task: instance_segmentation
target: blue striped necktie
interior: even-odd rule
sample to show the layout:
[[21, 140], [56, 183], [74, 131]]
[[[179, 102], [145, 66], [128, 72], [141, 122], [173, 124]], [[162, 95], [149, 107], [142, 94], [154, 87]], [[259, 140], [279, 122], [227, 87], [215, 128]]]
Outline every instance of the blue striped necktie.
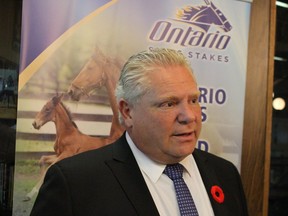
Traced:
[[183, 173], [183, 167], [181, 164], [177, 163], [178, 164], [167, 165], [164, 171], [164, 175], [165, 173], [173, 182], [176, 193], [177, 199], [178, 204], [181, 216], [198, 216], [198, 212], [190, 192], [183, 178], [182, 179]]

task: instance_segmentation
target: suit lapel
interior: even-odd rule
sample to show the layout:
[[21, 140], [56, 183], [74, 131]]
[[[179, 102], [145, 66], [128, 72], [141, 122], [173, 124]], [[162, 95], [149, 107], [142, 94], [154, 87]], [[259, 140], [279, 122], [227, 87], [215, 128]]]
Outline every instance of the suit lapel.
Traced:
[[216, 202], [211, 193], [211, 190], [212, 186], [216, 185], [220, 187], [221, 187], [221, 185], [215, 172], [211, 167], [214, 167], [207, 164], [212, 163], [214, 162], [209, 160], [206, 156], [208, 155], [202, 153], [199, 149], [195, 149], [193, 153], [194, 158], [198, 167], [200, 173], [204, 184], [211, 203], [215, 216], [220, 216], [229, 215], [227, 211], [227, 208], [225, 208], [225, 200], [224, 203], [220, 204]]
[[113, 160], [106, 161], [107, 166], [109, 167], [117, 179], [119, 183], [123, 189], [138, 215], [142, 215], [144, 216], [149, 215], [153, 216], [159, 215], [158, 211], [155, 205], [152, 197], [146, 184], [141, 172], [135, 159], [126, 140], [124, 134], [115, 144], [113, 147]]

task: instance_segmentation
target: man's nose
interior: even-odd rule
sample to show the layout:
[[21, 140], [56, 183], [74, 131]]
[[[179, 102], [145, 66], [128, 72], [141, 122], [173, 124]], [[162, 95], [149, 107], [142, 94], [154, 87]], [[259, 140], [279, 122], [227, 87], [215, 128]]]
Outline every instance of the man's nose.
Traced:
[[193, 105], [186, 103], [187, 104], [182, 104], [179, 109], [179, 113], [177, 119], [180, 124], [187, 124], [192, 122], [195, 121], [196, 117], [195, 111], [196, 113], [196, 107], [193, 106]]

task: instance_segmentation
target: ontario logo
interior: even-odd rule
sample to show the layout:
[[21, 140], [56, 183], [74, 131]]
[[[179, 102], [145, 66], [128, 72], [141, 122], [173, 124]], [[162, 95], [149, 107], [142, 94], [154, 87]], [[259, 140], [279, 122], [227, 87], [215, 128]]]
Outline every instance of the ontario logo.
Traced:
[[174, 18], [170, 19], [157, 21], [154, 25], [149, 35], [149, 40], [156, 42], [165, 42], [170, 43], [177, 44], [184, 47], [198, 47], [209, 48], [219, 50], [224, 50], [228, 47], [231, 37], [228, 33], [232, 30], [232, 26], [221, 10], [210, 0], [204, 0], [202, 5], [195, 6], [191, 5], [186, 6], [183, 8], [178, 10]]

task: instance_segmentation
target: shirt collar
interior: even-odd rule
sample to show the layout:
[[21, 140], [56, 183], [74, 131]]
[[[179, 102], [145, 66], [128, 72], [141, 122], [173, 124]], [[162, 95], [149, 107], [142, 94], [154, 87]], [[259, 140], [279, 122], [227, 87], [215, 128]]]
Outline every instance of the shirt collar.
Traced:
[[[132, 140], [127, 131], [125, 135], [128, 143], [136, 160], [141, 171], [143, 172], [155, 183], [158, 181], [164, 170], [166, 166], [166, 165], [161, 164], [156, 162], [152, 160], [148, 157], [141, 151], [139, 150]], [[180, 162], [179, 163], [183, 165], [186, 171], [190, 176], [192, 175], [193, 165], [196, 164], [192, 155], [192, 154], [185, 158]]]

